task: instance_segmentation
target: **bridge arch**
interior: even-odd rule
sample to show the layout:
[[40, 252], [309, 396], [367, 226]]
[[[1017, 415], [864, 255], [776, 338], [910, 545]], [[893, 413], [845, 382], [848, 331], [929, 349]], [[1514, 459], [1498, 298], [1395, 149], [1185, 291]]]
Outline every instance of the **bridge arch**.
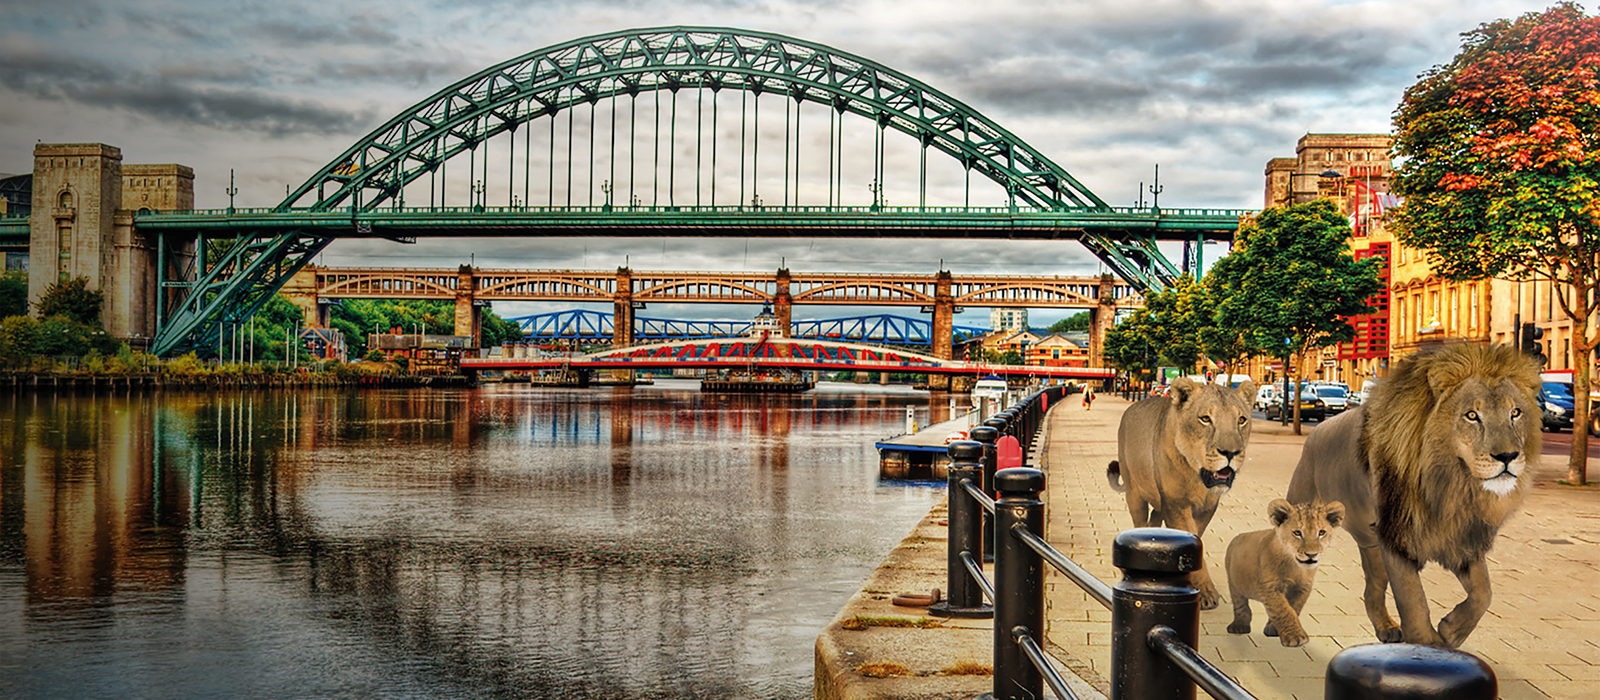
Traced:
[[1003, 187], [1011, 198], [1041, 209], [1080, 208], [1105, 209], [1109, 206], [1043, 154], [971, 107], [909, 76], [876, 62], [819, 44], [771, 33], [721, 28], [680, 26], [619, 31], [556, 44], [492, 66], [449, 86], [394, 117], [334, 158], [285, 198], [276, 210], [306, 207], [314, 211], [375, 209], [394, 199], [408, 183], [434, 171], [446, 161], [524, 123], [584, 104], [648, 91], [710, 88], [785, 95], [796, 101], [827, 105], [841, 114], [850, 112], [911, 136]]

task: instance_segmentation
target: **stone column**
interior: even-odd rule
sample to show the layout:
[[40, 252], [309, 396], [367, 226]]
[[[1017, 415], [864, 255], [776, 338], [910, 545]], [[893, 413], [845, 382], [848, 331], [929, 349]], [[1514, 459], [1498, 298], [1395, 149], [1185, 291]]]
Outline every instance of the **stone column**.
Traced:
[[454, 336], [470, 336], [472, 348], [478, 348], [481, 344], [480, 326], [477, 310], [474, 304], [476, 285], [475, 269], [471, 266], [463, 265], [458, 267], [458, 283], [456, 291], [456, 305], [454, 323]]
[[317, 269], [315, 265], [307, 265], [290, 278], [280, 290], [285, 297], [301, 310], [305, 327], [326, 327], [326, 320], [319, 311], [319, 297], [317, 291]]
[[930, 336], [931, 352], [934, 357], [947, 360], [953, 358], [953, 326], [954, 304], [952, 292], [952, 277], [949, 271], [940, 271], [937, 276]]
[[1114, 325], [1116, 309], [1114, 294], [1114, 279], [1109, 273], [1101, 276], [1097, 297], [1099, 305], [1091, 311], [1089, 366], [1098, 368], [1107, 366], [1102, 352], [1107, 331]]
[[613, 347], [624, 347], [631, 344], [633, 340], [634, 312], [632, 305], [631, 270], [625, 267], [619, 267], [617, 271], [615, 290], [613, 294], [614, 312]]
[[785, 338], [792, 337], [792, 298], [790, 290], [791, 275], [788, 269], [782, 268], [777, 271], [776, 282], [776, 289], [774, 297], [773, 312]]
[[[633, 340], [634, 315], [631, 280], [631, 269], [624, 267], [618, 267], [616, 281], [613, 297], [614, 301], [613, 348], [624, 347], [631, 344]], [[613, 381], [631, 383], [633, 379], [633, 370], [611, 370], [609, 374]]]

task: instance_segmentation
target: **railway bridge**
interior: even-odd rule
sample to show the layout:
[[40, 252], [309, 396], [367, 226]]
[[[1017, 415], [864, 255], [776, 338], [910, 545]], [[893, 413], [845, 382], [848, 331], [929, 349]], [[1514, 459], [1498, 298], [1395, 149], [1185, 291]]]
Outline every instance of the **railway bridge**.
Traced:
[[955, 309], [966, 307], [1074, 308], [1091, 310], [1091, 365], [1099, 366], [1100, 344], [1117, 310], [1140, 307], [1144, 300], [1133, 286], [1107, 275], [1095, 277], [1042, 276], [925, 274], [793, 273], [783, 268], [774, 272], [640, 271], [622, 267], [613, 272], [576, 270], [499, 270], [462, 266], [452, 269], [342, 268], [307, 266], [287, 282], [282, 290], [306, 312], [308, 324], [326, 326], [326, 301], [340, 298], [427, 299], [452, 301], [456, 308], [456, 335], [479, 336], [478, 310], [482, 301], [610, 302], [613, 307], [613, 345], [620, 347], [634, 343], [636, 312], [648, 303], [732, 303], [770, 306], [785, 337], [791, 334], [794, 305], [915, 306], [932, 314], [932, 355], [950, 359]]

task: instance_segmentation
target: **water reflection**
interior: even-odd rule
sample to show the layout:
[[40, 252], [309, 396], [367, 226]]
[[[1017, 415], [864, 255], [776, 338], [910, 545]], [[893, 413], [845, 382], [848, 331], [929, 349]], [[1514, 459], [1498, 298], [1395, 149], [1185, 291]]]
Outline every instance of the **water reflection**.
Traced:
[[716, 396], [666, 381], [653, 390], [504, 387], [462, 391], [133, 396], [117, 398], [27, 396], [0, 398], [0, 697], [63, 697], [806, 697], [810, 694], [811, 641], [840, 604], [939, 494], [930, 486], [878, 485], [871, 442], [897, 432], [907, 405], [927, 405], [926, 395], [821, 393], [796, 396]]

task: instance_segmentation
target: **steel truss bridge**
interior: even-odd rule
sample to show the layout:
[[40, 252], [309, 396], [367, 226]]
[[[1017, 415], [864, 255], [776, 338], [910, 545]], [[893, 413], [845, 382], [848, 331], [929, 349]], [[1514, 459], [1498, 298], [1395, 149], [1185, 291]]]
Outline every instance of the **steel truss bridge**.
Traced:
[[[932, 321], [895, 315], [880, 314], [815, 320], [791, 321], [789, 336], [798, 339], [827, 339], [897, 345], [932, 346]], [[574, 341], [609, 342], [614, 339], [614, 314], [580, 309], [508, 318], [518, 324], [528, 341]], [[683, 320], [635, 317], [632, 338], [647, 341], [746, 337], [754, 324], [748, 320]], [[952, 342], [959, 344], [981, 338], [992, 331], [988, 328], [968, 326], [952, 326]]]
[[[167, 355], [200, 345], [222, 325], [237, 324], [252, 314], [332, 241], [349, 238], [536, 236], [924, 237], [1079, 241], [1137, 291], [1161, 288], [1181, 272], [1158, 251], [1156, 240], [1230, 239], [1245, 211], [1111, 207], [1046, 156], [970, 106], [887, 66], [812, 42], [767, 33], [708, 27], [671, 27], [617, 32], [560, 43], [492, 66], [444, 88], [386, 122], [333, 158], [273, 208], [135, 212], [134, 227], [156, 248], [155, 353]], [[960, 183], [961, 202], [928, 203], [951, 192], [943, 183]], [[975, 196], [1001, 206], [971, 206]]]
[[672, 369], [785, 370], [923, 373], [933, 375], [977, 375], [994, 374], [1006, 377], [1104, 379], [1114, 375], [1111, 369], [1093, 368], [1020, 366], [956, 361], [890, 348], [820, 340], [748, 338], [690, 340], [620, 348], [587, 354], [520, 358], [475, 358], [462, 360], [462, 370], [473, 372], [489, 370], [516, 371], [572, 370], [583, 372], [603, 370]]

